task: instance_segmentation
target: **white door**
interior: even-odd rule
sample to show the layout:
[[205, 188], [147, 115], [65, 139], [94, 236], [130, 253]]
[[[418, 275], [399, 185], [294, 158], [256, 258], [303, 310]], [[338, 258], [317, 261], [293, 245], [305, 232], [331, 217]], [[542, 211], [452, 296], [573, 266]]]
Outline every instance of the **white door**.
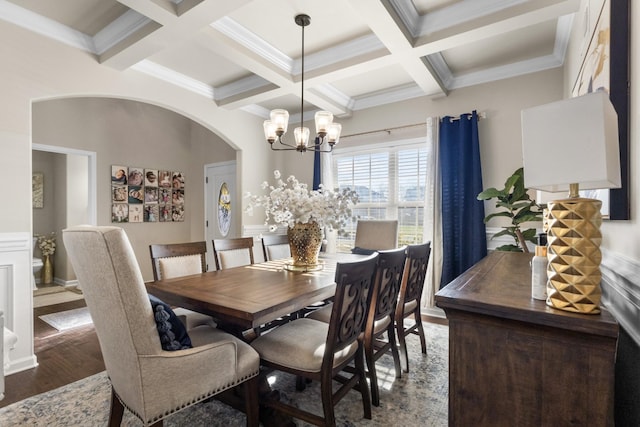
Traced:
[[239, 225], [241, 214], [241, 207], [236, 192], [236, 161], [209, 164], [205, 166], [205, 177], [206, 181], [205, 190], [206, 221], [205, 225], [207, 246], [207, 261], [209, 270], [215, 270], [215, 263], [213, 259], [212, 239], [239, 237]]

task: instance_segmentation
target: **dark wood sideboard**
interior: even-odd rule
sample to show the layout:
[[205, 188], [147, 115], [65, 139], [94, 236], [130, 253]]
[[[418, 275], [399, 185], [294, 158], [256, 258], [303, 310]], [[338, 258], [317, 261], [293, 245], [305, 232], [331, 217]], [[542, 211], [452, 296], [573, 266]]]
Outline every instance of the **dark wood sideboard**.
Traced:
[[614, 367], [619, 324], [605, 308], [599, 315], [582, 315], [554, 309], [531, 297], [531, 254], [500, 252], [493, 252], [436, 294], [436, 305], [445, 310], [449, 323], [449, 425], [458, 427], [471, 426], [614, 426]]

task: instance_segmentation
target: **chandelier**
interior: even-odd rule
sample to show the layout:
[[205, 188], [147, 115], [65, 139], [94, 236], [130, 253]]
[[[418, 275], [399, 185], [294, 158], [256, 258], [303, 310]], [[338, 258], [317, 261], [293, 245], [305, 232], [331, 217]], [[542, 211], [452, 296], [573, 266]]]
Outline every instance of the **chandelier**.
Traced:
[[333, 113], [326, 111], [318, 111], [315, 115], [315, 122], [317, 138], [313, 145], [309, 146], [309, 128], [303, 126], [304, 100], [304, 27], [310, 25], [310, 17], [305, 14], [300, 14], [295, 17], [295, 23], [302, 28], [301, 82], [301, 97], [300, 126], [294, 129], [294, 144], [287, 143], [282, 139], [287, 131], [289, 118], [289, 112], [283, 109], [275, 109], [270, 112], [270, 119], [264, 121], [263, 126], [266, 139], [272, 150], [294, 150], [302, 153], [308, 151], [331, 152], [335, 144], [338, 143], [341, 130], [341, 124], [333, 122]]

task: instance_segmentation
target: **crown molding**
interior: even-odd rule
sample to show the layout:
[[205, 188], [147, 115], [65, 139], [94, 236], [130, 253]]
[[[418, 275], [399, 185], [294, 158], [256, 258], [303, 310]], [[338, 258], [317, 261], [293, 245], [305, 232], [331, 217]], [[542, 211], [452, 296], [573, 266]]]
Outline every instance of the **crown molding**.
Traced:
[[333, 85], [326, 83], [315, 86], [313, 89], [313, 91], [320, 95], [325, 97], [335, 102], [343, 107], [347, 110], [351, 110], [353, 107], [355, 101], [352, 98], [336, 88]]
[[559, 17], [557, 23], [556, 36], [553, 53], [561, 62], [563, 65], [570, 39], [571, 31], [575, 14], [572, 14]]
[[463, 0], [448, 7], [440, 9], [428, 14], [423, 15], [420, 20], [419, 28], [417, 30], [418, 36], [424, 36], [485, 16], [504, 10], [516, 5], [524, 3], [529, 0]]
[[230, 83], [215, 88], [216, 99], [217, 101], [222, 100], [250, 91], [270, 86], [272, 83], [257, 75], [252, 75], [234, 81]]
[[79, 31], [73, 29], [67, 26], [18, 6], [5, 0], [0, 0], [0, 19], [41, 35], [58, 41], [75, 48], [95, 54], [96, 51], [93, 38]]
[[143, 60], [132, 66], [131, 69], [141, 72], [185, 89], [212, 100], [215, 99], [214, 89], [210, 86], [202, 82], [179, 73], [148, 60]]
[[226, 16], [210, 24], [210, 26], [253, 52], [286, 72], [292, 75], [293, 64], [293, 60], [285, 54], [268, 43], [257, 35], [241, 25], [231, 18]]
[[[385, 47], [375, 35], [369, 34], [331, 47], [309, 55], [305, 55], [305, 72], [326, 67], [330, 65], [351, 59], [356, 57], [385, 49]], [[298, 75], [301, 73], [301, 59], [297, 59], [293, 61], [293, 69], [291, 74]]]
[[424, 96], [425, 94], [422, 89], [413, 83], [408, 84], [384, 90], [378, 91], [359, 97], [354, 100], [353, 111], [360, 110], [387, 104]]
[[423, 15], [419, 15], [412, 1], [406, 0], [388, 0], [414, 39], [423, 36], [484, 16], [524, 3], [529, 0], [466, 0], [460, 1], [452, 5]]
[[120, 42], [136, 32], [152, 21], [152, 20], [134, 10], [130, 9], [101, 30], [93, 37], [93, 40], [97, 54], [100, 55]]

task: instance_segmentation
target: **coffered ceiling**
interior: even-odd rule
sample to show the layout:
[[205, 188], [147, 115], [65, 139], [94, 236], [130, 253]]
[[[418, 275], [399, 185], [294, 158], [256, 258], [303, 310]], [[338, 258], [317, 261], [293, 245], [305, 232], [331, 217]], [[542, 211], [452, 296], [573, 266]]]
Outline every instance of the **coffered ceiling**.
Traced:
[[132, 69], [209, 98], [223, 109], [241, 109], [265, 118], [271, 108], [285, 108], [292, 112], [300, 112], [301, 74], [301, 29], [293, 20], [298, 13], [310, 15], [311, 23], [304, 29], [305, 43], [305, 117], [320, 109], [330, 111], [339, 116], [348, 116], [359, 110], [420, 96], [441, 97], [456, 89], [562, 66], [574, 14], [579, 8], [578, 0], [171, 0], [0, 0], [0, 19], [90, 53], [104, 66], [121, 70]]

